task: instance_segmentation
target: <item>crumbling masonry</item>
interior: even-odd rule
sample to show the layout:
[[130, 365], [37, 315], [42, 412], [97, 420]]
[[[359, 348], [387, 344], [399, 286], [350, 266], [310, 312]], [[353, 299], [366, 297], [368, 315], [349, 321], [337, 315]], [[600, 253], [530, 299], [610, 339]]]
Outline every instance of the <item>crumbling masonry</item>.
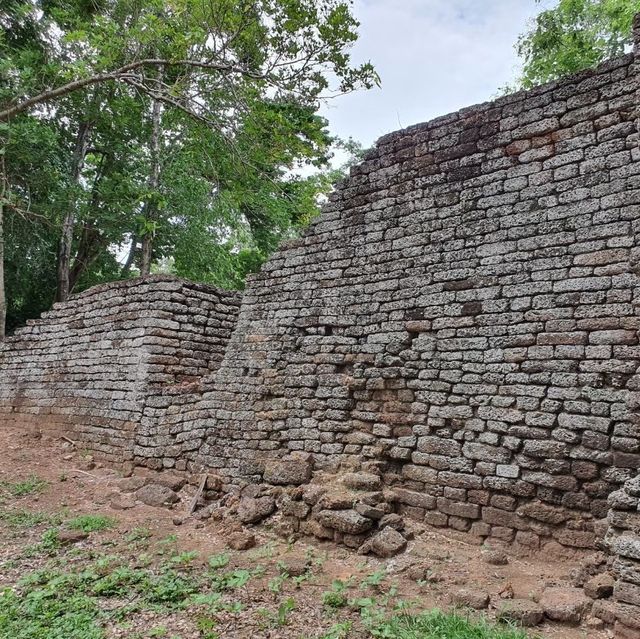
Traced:
[[[332, 195], [321, 216], [300, 238], [284, 245], [250, 282], [243, 296], [162, 276], [97, 287], [59, 305], [0, 346], [0, 422], [60, 429], [112, 460], [127, 460], [157, 468], [212, 468], [236, 483], [286, 480], [268, 468], [284, 458], [279, 471], [312, 459], [316, 473], [364, 466], [375, 473], [396, 513], [434, 525], [536, 549], [549, 542], [580, 548], [608, 547], [616, 583], [613, 602], [603, 613], [623, 638], [640, 634], [640, 402], [639, 398], [640, 202], [640, 34], [635, 52], [555, 83], [477, 106], [385, 136]], [[355, 546], [361, 533], [333, 526], [326, 515], [315, 527]]]

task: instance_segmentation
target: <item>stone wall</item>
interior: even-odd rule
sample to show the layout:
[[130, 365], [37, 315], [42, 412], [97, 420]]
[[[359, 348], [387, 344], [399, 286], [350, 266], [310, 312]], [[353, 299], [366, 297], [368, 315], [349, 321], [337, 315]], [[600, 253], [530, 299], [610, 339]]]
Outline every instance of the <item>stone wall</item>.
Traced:
[[[132, 460], [135, 448], [138, 457], [153, 457], [160, 440], [166, 445], [171, 443], [171, 435], [158, 427], [156, 406], [169, 394], [179, 403], [181, 396], [196, 397], [200, 379], [218, 368], [234, 325], [239, 303], [239, 295], [163, 276], [154, 276], [95, 287], [60, 304], [0, 344], [0, 423], [58, 430], [114, 461]], [[149, 442], [145, 435], [152, 432], [156, 440]]]
[[[239, 295], [160, 276], [94, 288], [55, 308], [0, 347], [0, 422], [57, 427], [104, 455], [158, 468], [217, 468], [229, 483], [305, 483], [315, 465], [314, 487], [325, 480], [343, 487], [347, 470], [367, 471], [364, 512], [398, 516], [469, 533], [478, 541], [512, 542], [528, 550], [610, 547], [616, 606], [601, 612], [617, 622], [620, 636], [633, 636], [640, 583], [637, 578], [637, 474], [640, 467], [640, 315], [640, 156], [638, 122], [640, 51], [563, 80], [454, 113], [383, 137], [333, 194], [323, 213], [301, 238], [282, 247], [250, 282], [239, 309]], [[354, 511], [344, 499], [302, 506], [296, 525], [358, 545], [362, 540], [353, 531]], [[288, 471], [302, 480], [284, 481]]]
[[616, 636], [622, 639], [630, 639], [640, 636], [640, 474], [634, 479], [630, 480], [619, 490], [611, 494], [609, 498], [610, 509], [608, 518], [609, 526], [606, 540], [608, 549], [611, 554], [610, 569], [616, 580], [613, 593], [613, 602], [602, 602], [599, 614], [608, 621], [615, 624]]
[[549, 541], [579, 548], [593, 547], [604, 534], [608, 495], [636, 474], [640, 461], [640, 429], [632, 407], [630, 382], [640, 363], [637, 266], [640, 225], [640, 157], [637, 115], [639, 80], [637, 59], [631, 54], [570, 78], [468, 109], [385, 136], [335, 192], [322, 215], [302, 237], [282, 248], [251, 282], [245, 294], [237, 326], [219, 371], [206, 382], [203, 400], [181, 415], [184, 431], [207, 429], [198, 459], [235, 477], [260, 481], [266, 461], [293, 451], [311, 452], [319, 469], [368, 460], [380, 461], [385, 486], [396, 489], [399, 511], [428, 523], [535, 548]]

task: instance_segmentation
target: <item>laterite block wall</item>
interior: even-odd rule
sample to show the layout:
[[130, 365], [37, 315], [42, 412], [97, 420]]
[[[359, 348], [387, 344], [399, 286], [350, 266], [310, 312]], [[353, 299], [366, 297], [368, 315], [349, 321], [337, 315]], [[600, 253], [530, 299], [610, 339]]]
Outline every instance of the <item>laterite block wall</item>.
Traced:
[[570, 547], [592, 548], [606, 531], [607, 496], [636, 475], [640, 464], [640, 434], [632, 381], [640, 363], [639, 314], [640, 155], [638, 127], [639, 58], [630, 54], [567, 79], [467, 109], [383, 137], [333, 195], [323, 214], [302, 237], [282, 248], [252, 280], [244, 296], [238, 322], [220, 369], [208, 380], [202, 402], [182, 414], [183, 428], [206, 432], [199, 459], [231, 475], [260, 480], [266, 460], [294, 451], [312, 452], [318, 467], [333, 467], [341, 461], [371, 459], [384, 461], [384, 484], [397, 491], [400, 511], [429, 523], [536, 548], [550, 540]]
[[[201, 378], [218, 368], [234, 324], [239, 302], [239, 295], [163, 276], [154, 276], [95, 287], [60, 304], [0, 344], [0, 423], [59, 430], [68, 437], [84, 442], [86, 446], [115, 461], [132, 460], [135, 448], [139, 457], [153, 457], [161, 438], [165, 445], [171, 443], [171, 434], [163, 432], [156, 424], [158, 414], [155, 409], [162, 396], [170, 394], [176, 397], [193, 390]], [[145, 439], [145, 429], [157, 436], [152, 445]]]

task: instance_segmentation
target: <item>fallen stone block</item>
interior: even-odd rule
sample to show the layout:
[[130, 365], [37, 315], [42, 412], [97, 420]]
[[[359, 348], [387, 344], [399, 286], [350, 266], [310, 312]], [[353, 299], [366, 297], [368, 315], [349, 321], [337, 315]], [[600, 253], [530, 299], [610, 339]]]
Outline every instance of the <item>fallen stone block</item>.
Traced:
[[398, 554], [406, 549], [407, 541], [398, 531], [390, 527], [386, 527], [368, 540], [363, 545], [368, 551], [380, 557], [387, 558]]
[[243, 497], [238, 505], [237, 516], [242, 523], [249, 524], [258, 523], [273, 513], [275, 509], [275, 501], [273, 497], [267, 496], [258, 498], [248, 497]]
[[542, 595], [539, 602], [546, 616], [551, 620], [561, 622], [573, 624], [578, 624], [581, 620], [591, 608], [591, 601], [580, 588], [562, 587], [554, 587], [545, 589]]
[[372, 520], [364, 517], [354, 510], [324, 510], [317, 513], [316, 518], [319, 523], [323, 526], [340, 532], [352, 535], [357, 535], [366, 532], [372, 528], [373, 524]]
[[172, 490], [165, 486], [157, 484], [148, 484], [137, 490], [135, 494], [137, 499], [150, 506], [160, 507], [175, 503], [179, 501], [179, 496]]
[[614, 579], [609, 573], [604, 573], [594, 576], [586, 582], [584, 586], [584, 593], [589, 597], [593, 599], [600, 599], [610, 597], [613, 593], [614, 583]]
[[544, 617], [544, 612], [540, 605], [528, 599], [512, 599], [501, 603], [497, 612], [497, 619], [500, 621], [509, 622], [526, 627], [530, 627], [535, 626], [541, 623]]
[[490, 596], [486, 591], [478, 589], [462, 589], [455, 592], [451, 595], [450, 600], [453, 605], [471, 608], [478, 610], [486, 609], [488, 607], [490, 600]]

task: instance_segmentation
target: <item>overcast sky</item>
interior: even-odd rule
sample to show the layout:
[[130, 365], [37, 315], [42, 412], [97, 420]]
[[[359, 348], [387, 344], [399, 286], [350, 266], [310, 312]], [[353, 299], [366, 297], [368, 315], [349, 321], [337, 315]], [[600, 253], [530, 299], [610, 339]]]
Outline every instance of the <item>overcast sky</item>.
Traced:
[[360, 23], [360, 37], [352, 51], [354, 62], [371, 60], [381, 77], [383, 87], [336, 98], [323, 108], [323, 114], [329, 119], [331, 132], [345, 138], [351, 136], [368, 147], [383, 134], [494, 98], [498, 90], [517, 76], [518, 66], [514, 45], [530, 19], [545, 7], [552, 6], [555, 0], [544, 0], [541, 4], [531, 0], [355, 0], [354, 11]]

